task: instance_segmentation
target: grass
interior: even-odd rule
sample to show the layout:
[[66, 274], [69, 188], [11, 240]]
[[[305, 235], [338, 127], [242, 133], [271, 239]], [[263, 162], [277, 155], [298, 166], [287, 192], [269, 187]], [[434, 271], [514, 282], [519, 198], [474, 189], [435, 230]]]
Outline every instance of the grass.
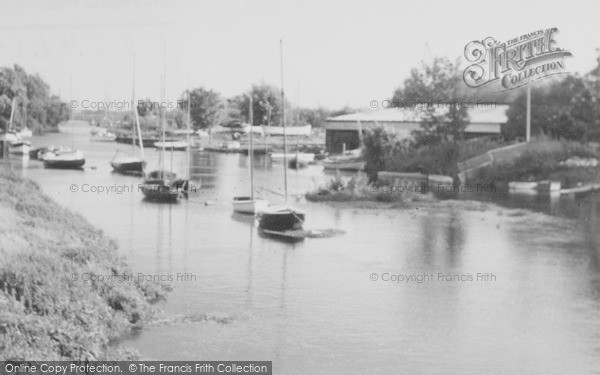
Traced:
[[153, 315], [152, 303], [165, 297], [167, 286], [135, 279], [130, 282], [107, 282], [81, 281], [81, 274], [110, 275], [127, 275], [134, 274], [124, 261], [118, 257], [116, 243], [91, 226], [84, 218], [60, 206], [44, 195], [36, 184], [20, 177], [8, 170], [0, 169], [0, 213], [3, 219], [0, 224], [0, 360], [98, 360], [135, 359], [136, 355], [133, 351], [112, 349], [110, 343], [120, 338], [134, 328], [140, 326]]
[[514, 162], [498, 164], [480, 169], [475, 175], [476, 182], [491, 183], [503, 183], [511, 181], [535, 181], [546, 180], [561, 181], [563, 187], [567, 188], [590, 182], [600, 182], [600, 167], [579, 167], [571, 168], [560, 165], [561, 162], [573, 157], [586, 158], [600, 158], [600, 153], [584, 145], [575, 142], [559, 141], [532, 142], [523, 153]]
[[431, 194], [422, 194], [414, 192], [391, 192], [387, 188], [386, 191], [376, 184], [368, 183], [367, 177], [344, 177], [337, 175], [324, 185], [306, 194], [305, 197], [308, 201], [317, 202], [373, 202], [396, 203], [408, 203], [413, 202], [432, 201]]
[[490, 139], [490, 138], [485, 137], [483, 138], [477, 138], [469, 140], [464, 141], [459, 143], [458, 162], [460, 162], [468, 159], [482, 154], [488, 151], [501, 147], [506, 146], [504, 143]]

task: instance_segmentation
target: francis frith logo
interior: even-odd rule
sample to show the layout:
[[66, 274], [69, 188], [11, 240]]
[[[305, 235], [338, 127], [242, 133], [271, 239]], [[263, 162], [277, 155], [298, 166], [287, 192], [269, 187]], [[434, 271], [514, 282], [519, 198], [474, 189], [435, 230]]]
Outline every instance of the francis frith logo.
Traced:
[[499, 91], [511, 90], [541, 78], [556, 74], [565, 73], [565, 57], [573, 56], [570, 52], [557, 47], [554, 37], [558, 31], [557, 27], [544, 30], [539, 30], [514, 38], [502, 43], [491, 37], [486, 38], [480, 41], [472, 41], [465, 47], [464, 56], [472, 64], [465, 69], [463, 76], [464, 82], [470, 87], [478, 87], [490, 84], [499, 85]]

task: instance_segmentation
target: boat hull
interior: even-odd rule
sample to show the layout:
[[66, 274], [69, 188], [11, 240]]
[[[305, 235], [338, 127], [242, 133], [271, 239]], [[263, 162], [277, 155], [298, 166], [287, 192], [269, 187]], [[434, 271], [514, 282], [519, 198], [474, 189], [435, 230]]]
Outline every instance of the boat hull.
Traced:
[[80, 169], [85, 163], [85, 159], [69, 160], [59, 160], [53, 159], [55, 160], [44, 160], [44, 167], [51, 169]]
[[186, 151], [188, 146], [187, 143], [183, 142], [157, 142], [153, 145], [158, 149], [163, 149], [169, 151]]
[[181, 197], [181, 192], [177, 189], [170, 186], [165, 185], [153, 184], [141, 184], [139, 187], [143, 194], [145, 198], [150, 201], [159, 202], [178, 202]]
[[292, 230], [298, 230], [302, 228], [305, 218], [305, 213], [291, 209], [282, 209], [280, 210], [275, 210], [268, 212], [261, 212], [259, 215], [259, 228], [265, 230], [282, 232]]
[[261, 199], [255, 199], [253, 200], [249, 197], [236, 197], [232, 203], [234, 212], [245, 214], [254, 214], [262, 212], [267, 208], [269, 204], [268, 201]]
[[142, 161], [121, 162], [115, 161], [111, 161], [110, 164], [116, 172], [125, 173], [142, 173], [143, 169], [146, 163]]

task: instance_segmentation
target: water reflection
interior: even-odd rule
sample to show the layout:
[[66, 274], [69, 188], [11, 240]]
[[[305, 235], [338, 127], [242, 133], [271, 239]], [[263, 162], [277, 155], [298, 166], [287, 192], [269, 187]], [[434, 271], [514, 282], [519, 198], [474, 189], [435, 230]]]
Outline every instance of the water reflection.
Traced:
[[[590, 373], [596, 364], [600, 347], [600, 310], [599, 199], [597, 195], [555, 200], [543, 197], [487, 196], [488, 205], [472, 210], [467, 202], [451, 201], [435, 210], [374, 210], [342, 209], [323, 204], [298, 203], [307, 213], [307, 227], [345, 230], [344, 236], [288, 244], [259, 236], [252, 218], [232, 213], [231, 197], [249, 192], [249, 159], [246, 155], [193, 152], [189, 168], [193, 180], [201, 180], [201, 190], [175, 205], [145, 203], [137, 190], [108, 196], [69, 192], [69, 184], [138, 184], [140, 178], [113, 174], [108, 163], [119, 145], [91, 143], [84, 134], [74, 137], [75, 146], [84, 150], [91, 167], [82, 172], [44, 170], [37, 161], [10, 163], [37, 182], [50, 197], [78, 212], [119, 242], [121, 252], [135, 270], [148, 274], [194, 273], [198, 281], [173, 283], [173, 290], [164, 308], [167, 315], [201, 314], [230, 317], [230, 325], [213, 322], [149, 327], [125, 344], [136, 347], [144, 357], [166, 360], [273, 359], [276, 373], [442, 373], [450, 367], [461, 373], [478, 373], [490, 368], [506, 368], [506, 372], [549, 373]], [[370, 273], [410, 274], [437, 273], [460, 274], [493, 271], [497, 276], [497, 283], [394, 283], [369, 280]], [[256, 184], [278, 192], [283, 185], [282, 165], [257, 156], [254, 160]], [[301, 193], [329, 178], [317, 165], [290, 173], [290, 190]], [[173, 153], [173, 169], [179, 174], [187, 173], [186, 153]], [[59, 134], [34, 139], [34, 145], [61, 144]], [[158, 164], [157, 151], [147, 150], [149, 167]], [[273, 193], [269, 200], [282, 199]]]

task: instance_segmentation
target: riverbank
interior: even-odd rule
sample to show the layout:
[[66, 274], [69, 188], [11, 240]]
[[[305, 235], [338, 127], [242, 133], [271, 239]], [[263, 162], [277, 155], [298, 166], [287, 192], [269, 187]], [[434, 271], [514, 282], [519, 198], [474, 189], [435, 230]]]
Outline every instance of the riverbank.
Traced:
[[491, 183], [497, 186], [503, 186], [513, 181], [520, 182], [530, 182], [546, 180], [560, 182], [563, 190], [600, 182], [600, 166], [597, 162], [600, 158], [600, 152], [589, 147], [575, 142], [545, 141], [536, 141], [527, 145], [520, 155], [510, 162], [497, 162], [492, 165], [477, 170], [468, 182], [483, 183]]
[[164, 298], [168, 287], [138, 279], [136, 275], [118, 255], [116, 243], [90, 224], [82, 217], [60, 206], [43, 194], [36, 184], [20, 177], [10, 170], [0, 167], [0, 308], [0, 360], [99, 360], [136, 359], [136, 353], [126, 349], [113, 350], [110, 344], [148, 321], [154, 314], [151, 304]]

